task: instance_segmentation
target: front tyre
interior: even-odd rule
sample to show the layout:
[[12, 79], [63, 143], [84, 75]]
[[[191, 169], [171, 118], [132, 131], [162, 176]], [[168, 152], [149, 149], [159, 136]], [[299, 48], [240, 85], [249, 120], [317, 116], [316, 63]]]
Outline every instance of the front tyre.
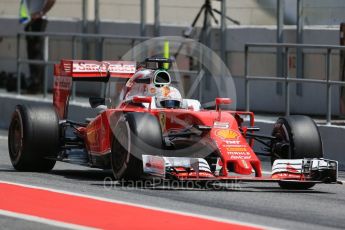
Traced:
[[56, 162], [55, 159], [59, 150], [59, 118], [53, 106], [49, 106], [17, 105], [12, 117], [9, 128], [8, 139], [8, 146], [11, 163], [16, 170], [23, 171], [37, 171], [41, 172], [46, 171], [50, 171], [54, 166]]
[[160, 125], [156, 117], [147, 113], [137, 113], [134, 112], [128, 113], [120, 117], [114, 131], [114, 138], [112, 144], [111, 162], [113, 174], [115, 179], [136, 180], [140, 179], [143, 173], [142, 156], [144, 154], [152, 155], [157, 154], [162, 151], [162, 134]]
[[[272, 155], [271, 160], [273, 165], [274, 160], [279, 159], [292, 159], [315, 158], [323, 158], [323, 153], [321, 137], [318, 129], [314, 121], [310, 117], [299, 115], [292, 115], [280, 118], [279, 118], [275, 124], [272, 132], [272, 136], [276, 137], [277, 140], [272, 144]], [[312, 187], [316, 184], [312, 183], [305, 182], [301, 183], [295, 182], [279, 182], [280, 187], [286, 189], [307, 189]]]

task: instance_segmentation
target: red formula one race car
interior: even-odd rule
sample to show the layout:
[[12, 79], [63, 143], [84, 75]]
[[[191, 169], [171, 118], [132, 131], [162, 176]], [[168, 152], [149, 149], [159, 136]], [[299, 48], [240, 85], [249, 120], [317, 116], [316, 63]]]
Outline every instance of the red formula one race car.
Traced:
[[[336, 161], [323, 159], [322, 143], [318, 129], [313, 120], [305, 116], [290, 116], [279, 118], [275, 124], [271, 135], [256, 134], [259, 129], [254, 126], [254, 114], [249, 112], [225, 110], [223, 105], [232, 103], [230, 98], [215, 98], [215, 110], [202, 109], [199, 100], [183, 99], [179, 91], [173, 85], [169, 72], [164, 67], [172, 60], [160, 58], [149, 58], [141, 66], [134, 62], [118, 61], [103, 62], [76, 60], [63, 60], [55, 66], [53, 106], [31, 106], [17, 105], [9, 129], [9, 153], [14, 169], [28, 171], [50, 171], [54, 166], [56, 161], [75, 163], [103, 169], [111, 169], [116, 179], [133, 180], [150, 177], [160, 177], [167, 180], [217, 182], [237, 181], [278, 182], [281, 187], [291, 189], [307, 189], [318, 183], [337, 183], [338, 165]], [[81, 80], [106, 82], [106, 96], [102, 98], [90, 97], [91, 107], [99, 110], [97, 116], [84, 122], [78, 122], [67, 119], [69, 100], [73, 81]], [[263, 153], [271, 157], [272, 165], [272, 175], [263, 176], [261, 162], [253, 149], [254, 141], [260, 142], [266, 146], [267, 152]], [[245, 123], [243, 117], [249, 117], [249, 126]], [[123, 84], [121, 94], [117, 89]]]

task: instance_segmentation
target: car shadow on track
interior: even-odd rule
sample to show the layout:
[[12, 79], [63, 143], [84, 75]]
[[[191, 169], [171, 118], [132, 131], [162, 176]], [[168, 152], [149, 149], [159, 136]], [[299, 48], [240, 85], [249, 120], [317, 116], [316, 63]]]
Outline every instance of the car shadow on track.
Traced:
[[268, 186], [265, 183], [262, 187], [253, 185], [246, 183], [229, 183], [224, 185], [218, 184], [214, 185], [210, 185], [190, 183], [181, 183], [176, 181], [168, 182], [161, 182], [161, 180], [157, 180], [121, 181], [115, 181], [110, 170], [74, 170], [52, 170], [49, 174], [62, 176], [69, 179], [74, 179], [80, 181], [90, 181], [92, 186], [97, 186], [108, 189], [134, 189], [143, 190], [176, 191], [199, 191], [238, 192], [250, 192], [273, 193], [301, 193], [310, 194], [308, 193], [317, 194], [333, 194], [335, 193], [320, 191], [316, 188], [314, 189], [298, 190], [288, 190], [280, 188], [278, 185], [274, 186]]
[[3, 171], [4, 172], [11, 171], [15, 171], [15, 169], [11, 166], [4, 164], [0, 164], [0, 172]]
[[268, 187], [250, 186], [245, 188], [239, 191], [246, 192], [250, 192], [275, 193], [303, 193], [308, 194], [306, 193], [315, 194], [336, 194], [336, 193], [321, 191], [316, 188], [306, 189], [284, 189], [280, 188], [278, 185], [275, 187], [272, 186]]
[[28, 173], [38, 175], [42, 175], [59, 176], [63, 177], [67, 179], [71, 179], [81, 181], [102, 181], [106, 178], [112, 175], [111, 172], [109, 172], [101, 170], [75, 170], [71, 169], [57, 170], [53, 170], [49, 172], [42, 172], [22, 171], [18, 171], [12, 168], [8, 167], [0, 169], [0, 173], [5, 173], [9, 174], [13, 173], [13, 175], [24, 175]]
[[[199, 191], [207, 192], [211, 191], [224, 192], [244, 192], [277, 193], [294, 193], [317, 194], [333, 194], [335, 193], [320, 191], [317, 188], [304, 190], [290, 190], [282, 189], [277, 185], [273, 186], [265, 184], [261, 187], [245, 183], [230, 183], [225, 185], [219, 184], [213, 185], [209, 185], [193, 183], [181, 183], [177, 181], [163, 181], [165, 182], [151, 180], [131, 181], [117, 181], [113, 179], [111, 171], [105, 170], [89, 170], [59, 169], [57, 170], [52, 170], [51, 172], [42, 174], [59, 176], [78, 181], [89, 181], [89, 185], [101, 187], [109, 190], [116, 189], [144, 190], [151, 191], [155, 190], [160, 191]], [[15, 173], [23, 174], [27, 172], [19, 172], [7, 167], [0, 170], [0, 172]]]
[[163, 191], [201, 191], [208, 192], [212, 191], [223, 192], [236, 192], [275, 193], [293, 193], [316, 194], [335, 194], [335, 193], [320, 191], [316, 189], [296, 190], [291, 190], [281, 189], [277, 184], [277, 187], [269, 186], [261, 186], [263, 187], [255, 186], [245, 186], [241, 183], [224, 186], [216, 185], [218, 186], [207, 185], [209, 186], [202, 185], [198, 185], [179, 183], [176, 181], [168, 183], [152, 183], [149, 181], [133, 181], [125, 182], [108, 180], [101, 183], [95, 183], [91, 185], [96, 186], [102, 186], [102, 187], [110, 190], [113, 189], [124, 189], [143, 190], [154, 191], [152, 190]]
[[[254, 189], [248, 188], [235, 189], [229, 188], [223, 187], [225, 188], [215, 188], [197, 189], [197, 191], [203, 191], [207, 192], [208, 191], [227, 192], [242, 192], [240, 193], [246, 192], [253, 193], [251, 192], [260, 193], [294, 193], [313, 194], [335, 194], [335, 193], [313, 190], [314, 189], [300, 190], [290, 190], [282, 189], [278, 187], [277, 188], [273, 187], [268, 188], [266, 187], [258, 187]], [[196, 191], [196, 189], [191, 188], [187, 189], [175, 188], [151, 188], [149, 189], [156, 190], [177, 190], [192, 191]]]

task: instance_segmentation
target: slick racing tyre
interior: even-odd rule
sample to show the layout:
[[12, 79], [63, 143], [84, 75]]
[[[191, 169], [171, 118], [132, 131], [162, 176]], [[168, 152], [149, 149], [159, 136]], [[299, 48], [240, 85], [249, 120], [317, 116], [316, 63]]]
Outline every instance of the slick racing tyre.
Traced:
[[56, 162], [55, 159], [59, 150], [59, 118], [53, 106], [17, 105], [15, 111], [12, 116], [11, 122], [9, 127], [8, 140], [8, 146], [11, 163], [16, 170], [23, 171], [36, 171], [40, 172], [49, 171], [53, 168]]
[[[278, 139], [272, 144], [272, 155], [271, 159], [273, 164], [274, 160], [279, 159], [292, 159], [315, 158], [323, 158], [323, 151], [321, 138], [317, 127], [314, 121], [310, 118], [306, 116], [296, 115], [292, 115], [277, 119], [273, 129], [272, 135]], [[307, 189], [313, 187], [316, 183], [310, 183], [302, 182], [304, 183], [292, 182], [279, 182], [280, 187], [286, 189]]]
[[114, 136], [112, 144], [111, 164], [114, 177], [118, 180], [122, 179], [129, 180], [137, 180], [141, 178], [143, 173], [142, 156], [144, 154], [154, 155], [156, 153], [162, 151], [162, 134], [160, 125], [156, 117], [150, 114], [144, 113], [137, 113], [133, 112], [125, 114], [121, 117], [119, 119], [114, 131]]

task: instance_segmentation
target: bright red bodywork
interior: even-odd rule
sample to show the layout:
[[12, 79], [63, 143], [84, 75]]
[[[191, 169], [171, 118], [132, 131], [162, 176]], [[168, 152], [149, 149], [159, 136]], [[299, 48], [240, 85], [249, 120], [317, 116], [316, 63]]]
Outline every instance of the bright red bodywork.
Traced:
[[[252, 112], [232, 111], [220, 111], [220, 105], [232, 103], [230, 99], [216, 98], [216, 110], [207, 110], [195, 111], [192, 109], [153, 109], [121, 102], [117, 108], [109, 108], [103, 111], [84, 127], [78, 128], [78, 136], [84, 140], [89, 155], [100, 156], [111, 153], [112, 133], [112, 124], [115, 124], [120, 115], [127, 112], [138, 112], [149, 113], [155, 116], [160, 122], [163, 134], [165, 134], [172, 130], [180, 130], [190, 125], [201, 125], [212, 127], [210, 131], [203, 137], [205, 141], [205, 145], [213, 146], [219, 153], [221, 170], [217, 178], [221, 180], [228, 179], [238, 179], [238, 175], [228, 175], [227, 167], [230, 163], [234, 173], [245, 175], [251, 175], [254, 171], [255, 177], [249, 177], [253, 180], [260, 180], [264, 181], [271, 180], [292, 179], [293, 174], [289, 175], [281, 175], [274, 178], [268, 177], [262, 177], [262, 171], [260, 161], [253, 150], [253, 139], [246, 140], [247, 127], [242, 125], [243, 121], [240, 116], [245, 115], [250, 117], [250, 126], [254, 127], [254, 115]], [[61, 119], [66, 119], [67, 115], [67, 110], [73, 81], [84, 80], [95, 80], [101, 81], [107, 77], [131, 78], [136, 71], [136, 62], [113, 61], [105, 62], [74, 60], [62, 60], [61, 63], [55, 66], [54, 89], [54, 104]], [[182, 178], [195, 178], [195, 175], [189, 174], [181, 171], [178, 177]], [[198, 178], [200, 177], [209, 178], [215, 175], [203, 174], [198, 174]], [[301, 180], [300, 175], [296, 176], [293, 179]], [[145, 102], [150, 103], [149, 98]]]

